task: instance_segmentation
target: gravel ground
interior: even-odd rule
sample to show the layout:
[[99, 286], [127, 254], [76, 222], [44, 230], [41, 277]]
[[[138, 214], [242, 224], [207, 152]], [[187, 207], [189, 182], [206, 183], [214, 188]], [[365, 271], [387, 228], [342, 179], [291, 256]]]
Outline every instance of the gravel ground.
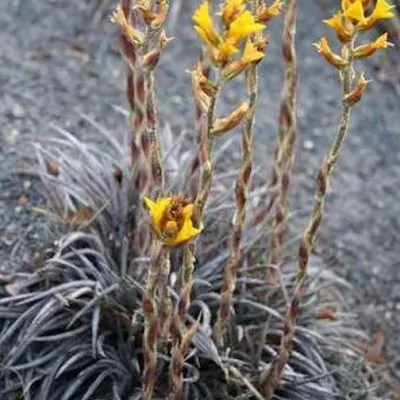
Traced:
[[[51, 124], [62, 126], [80, 137], [96, 139], [95, 132], [80, 114], [84, 113], [114, 132], [126, 129], [126, 122], [110, 105], [124, 106], [122, 63], [115, 44], [115, 32], [107, 17], [110, 10], [104, 0], [55, 0], [27, 1], [10, 0], [0, 2], [0, 82], [1, 88], [0, 117], [1, 131], [0, 162], [3, 167], [0, 174], [0, 265], [9, 266], [37, 249], [37, 239], [41, 234], [39, 228], [27, 232], [27, 228], [41, 220], [29, 214], [20, 195], [26, 195], [31, 205], [42, 201], [32, 182], [13, 173], [20, 163], [16, 144], [52, 132]], [[353, 112], [350, 134], [334, 174], [323, 227], [317, 249], [325, 263], [352, 282], [357, 303], [355, 307], [370, 328], [382, 327], [388, 334], [387, 351], [394, 357], [400, 353], [400, 285], [399, 250], [400, 234], [400, 138], [400, 69], [385, 56], [377, 55], [372, 61], [363, 65], [368, 77], [374, 80], [361, 104]], [[297, 39], [300, 69], [299, 130], [292, 204], [294, 226], [302, 228], [313, 197], [313, 178], [334, 131], [337, 120], [339, 92], [335, 73], [321, 59], [310, 44], [328, 31], [319, 21], [331, 15], [328, 6], [316, 6], [313, 0], [303, 0], [300, 7]], [[188, 14], [196, 2], [183, 2], [179, 24], [170, 23], [169, 33], [177, 38], [170, 46], [163, 59], [158, 75], [160, 120], [169, 122], [175, 130], [190, 128], [191, 118], [190, 85], [189, 76], [183, 71], [192, 65], [199, 53]], [[260, 160], [272, 155], [281, 78], [280, 51], [280, 22], [273, 22], [269, 30], [271, 42], [262, 70], [262, 95], [259, 104], [256, 138], [256, 158]], [[237, 104], [239, 88], [232, 84], [225, 96], [226, 108]], [[21, 243], [25, 250], [11, 255], [11, 248], [24, 232], [27, 236]], [[389, 59], [399, 62], [399, 50], [395, 48], [389, 50]]]

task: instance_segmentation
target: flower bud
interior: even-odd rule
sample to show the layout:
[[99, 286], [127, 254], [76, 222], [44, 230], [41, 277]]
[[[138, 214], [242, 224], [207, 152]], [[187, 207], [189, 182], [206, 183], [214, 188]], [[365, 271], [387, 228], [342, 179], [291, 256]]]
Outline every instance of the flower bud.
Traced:
[[249, 103], [245, 102], [238, 107], [227, 117], [218, 119], [214, 122], [213, 127], [211, 132], [216, 136], [220, 136], [230, 130], [234, 128], [241, 123], [246, 116], [249, 110]]
[[265, 4], [261, 5], [257, 10], [256, 14], [256, 18], [257, 22], [265, 23], [272, 19], [273, 18], [277, 17], [281, 12], [282, 11], [283, 3], [281, 0], [275, 0], [273, 4], [269, 6]]
[[142, 45], [144, 42], [144, 34], [140, 31], [129, 24], [125, 16], [121, 5], [118, 5], [114, 11], [110, 19], [112, 23], [119, 25], [124, 35], [134, 44]]
[[362, 97], [366, 87], [370, 81], [365, 79], [364, 75], [362, 73], [361, 75], [356, 86], [356, 87], [343, 97], [343, 101], [347, 104], [351, 106], [355, 105], [357, 103], [361, 100]]
[[214, 89], [212, 82], [205, 76], [203, 72], [202, 64], [200, 61], [195, 68], [191, 71], [188, 72], [191, 74], [192, 80], [192, 85], [195, 101], [196, 103], [203, 112], [207, 112], [209, 108], [210, 104], [210, 97], [216, 88]]
[[344, 58], [333, 52], [332, 51], [330, 47], [326, 38], [322, 37], [319, 42], [313, 44], [317, 49], [319, 53], [321, 53], [325, 60], [332, 65], [337, 68], [341, 68], [347, 65], [349, 63]]
[[167, 46], [169, 42], [173, 40], [173, 38], [168, 38], [166, 35], [165, 31], [162, 31], [159, 38], [159, 41], [156, 47], [144, 55], [143, 62], [143, 66], [147, 67], [150, 70], [154, 70], [158, 63], [162, 50]]
[[386, 33], [380, 36], [373, 42], [358, 46], [354, 49], [354, 58], [359, 59], [366, 58], [370, 56], [376, 52], [377, 50], [386, 48], [392, 44], [387, 41], [387, 38], [388, 34]]
[[225, 0], [221, 7], [221, 18], [222, 22], [227, 29], [233, 21], [238, 15], [239, 14], [243, 12], [245, 8], [244, 1], [245, 0]]

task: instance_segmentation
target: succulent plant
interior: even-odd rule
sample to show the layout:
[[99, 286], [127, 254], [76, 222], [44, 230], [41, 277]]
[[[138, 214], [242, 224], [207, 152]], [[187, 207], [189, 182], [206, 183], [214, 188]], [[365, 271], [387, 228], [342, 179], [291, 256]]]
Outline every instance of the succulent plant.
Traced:
[[[329, 179], [348, 128], [351, 108], [361, 99], [368, 81], [361, 75], [356, 83], [352, 62], [358, 53], [360, 59], [388, 45], [385, 34], [377, 43], [353, 47], [358, 33], [392, 14], [392, 6], [381, 0], [368, 18], [364, 14], [367, 1], [342, 2], [342, 10], [326, 23], [335, 29], [344, 49], [340, 56], [333, 53], [324, 37], [315, 46], [328, 62], [340, 70], [343, 86], [342, 113], [336, 136], [318, 174], [315, 202], [308, 225], [301, 238], [296, 266], [284, 256], [296, 127], [296, 55], [294, 45], [296, 0], [287, 1], [283, 35], [284, 81], [271, 195], [252, 189], [251, 178], [257, 181], [252, 159], [254, 113], [257, 96], [257, 64], [264, 58], [267, 41], [263, 33], [266, 22], [280, 14], [283, 3], [278, 0], [269, 5], [257, 1], [225, 0], [221, 3], [220, 25], [215, 24], [208, 1], [204, 1], [193, 14], [194, 27], [206, 47], [205, 57], [190, 71], [195, 98], [197, 146], [183, 136], [176, 138], [167, 130], [160, 136], [156, 117], [154, 72], [161, 54], [169, 40], [163, 28], [168, 14], [169, 1], [140, 1], [134, 8], [130, 0], [122, 0], [111, 17], [120, 29], [121, 51], [128, 63], [127, 90], [131, 131], [120, 140], [96, 124], [105, 148], [84, 143], [59, 127], [57, 137], [34, 144], [38, 160], [33, 172], [39, 176], [47, 199], [46, 209], [35, 209], [50, 217], [55, 246], [33, 270], [20, 269], [12, 273], [0, 272], [0, 395], [2, 399], [64, 400], [117, 399], [281, 400], [380, 399], [379, 380], [370, 378], [364, 352], [366, 337], [348, 310], [342, 294], [350, 285], [332, 273], [311, 252], [321, 222]], [[216, 118], [215, 111], [219, 93], [226, 83], [243, 75], [247, 96], [227, 117]], [[218, 148], [217, 138], [240, 126], [242, 130], [242, 161], [238, 172], [229, 158], [233, 138]], [[234, 194], [227, 191], [236, 176]], [[275, 204], [272, 220], [268, 213]]]

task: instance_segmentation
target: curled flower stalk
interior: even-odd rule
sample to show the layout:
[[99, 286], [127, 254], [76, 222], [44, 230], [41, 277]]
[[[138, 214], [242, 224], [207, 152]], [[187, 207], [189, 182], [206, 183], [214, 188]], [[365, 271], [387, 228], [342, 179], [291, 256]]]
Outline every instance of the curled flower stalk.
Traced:
[[[263, 222], [267, 222], [267, 217], [275, 203], [278, 195], [279, 184], [279, 172], [284, 152], [282, 150], [283, 146], [283, 142], [279, 140], [275, 153], [275, 160], [270, 174], [269, 181], [267, 186], [268, 190], [263, 193], [258, 203], [259, 206], [254, 215], [252, 221], [252, 226], [256, 226]], [[270, 6], [263, 4], [257, 8], [257, 20], [264, 23], [280, 15], [283, 7], [283, 1], [275, 0]], [[278, 140], [282, 137], [278, 135]]]
[[[258, 79], [257, 72], [257, 66], [254, 62], [246, 72], [246, 80], [249, 97], [246, 114], [242, 129], [242, 165], [236, 181], [235, 192], [235, 198], [236, 208], [233, 223], [233, 227], [230, 240], [230, 255], [223, 272], [223, 282], [221, 290], [221, 294], [220, 305], [217, 316], [217, 320], [214, 327], [214, 337], [218, 345], [222, 346], [226, 332], [226, 328], [230, 318], [233, 294], [236, 286], [237, 269], [241, 258], [241, 243], [242, 235], [246, 219], [246, 209], [252, 169], [253, 124], [254, 126], [255, 109], [257, 98]], [[262, 37], [259, 37], [259, 49], [254, 48], [254, 52], [257, 52], [259, 57], [258, 62], [264, 55], [265, 42]]]
[[[215, 325], [213, 331], [214, 337], [218, 345], [222, 347], [226, 338], [227, 328], [230, 320], [233, 297], [236, 286], [237, 272], [241, 257], [241, 247], [242, 235], [246, 220], [248, 194], [252, 170], [253, 129], [257, 96], [257, 63], [265, 56], [266, 41], [262, 34], [259, 32], [252, 35], [252, 39], [248, 39], [244, 48], [243, 57], [227, 66], [225, 74], [231, 80], [245, 70], [246, 74], [246, 86], [249, 96], [248, 102], [244, 103], [240, 108], [247, 106], [242, 129], [242, 165], [236, 181], [235, 192], [235, 198], [236, 208], [233, 220], [233, 225], [230, 240], [230, 255], [224, 267], [220, 304]], [[280, 14], [281, 2], [277, 1], [271, 6], [259, 5], [258, 1], [252, 1], [252, 14], [255, 20], [263, 23]]]
[[[126, 94], [130, 108], [131, 142], [131, 161], [137, 166], [133, 179], [142, 196], [148, 195], [160, 196], [164, 189], [164, 173], [161, 160], [160, 145], [157, 136], [157, 120], [155, 98], [155, 72], [161, 53], [170, 40], [162, 29], [167, 15], [169, 4], [168, 0], [158, 1], [138, 1], [135, 5], [129, 0], [124, 0], [116, 9], [110, 19], [120, 27], [120, 49], [128, 65]], [[146, 254], [150, 241], [150, 233], [146, 224], [142, 224], [135, 239], [139, 250], [142, 255]], [[142, 219], [143, 209], [137, 208], [137, 219]]]
[[254, 110], [257, 94], [257, 75], [256, 66], [253, 66], [248, 73], [250, 96], [249, 102], [250, 106], [251, 114], [244, 123], [242, 138], [242, 166], [236, 182], [235, 195], [236, 209], [233, 222], [233, 228], [230, 241], [230, 256], [224, 268], [223, 275], [223, 282], [221, 292], [220, 306], [218, 311], [216, 323], [214, 327], [214, 337], [218, 345], [222, 348], [226, 327], [229, 322], [231, 305], [234, 292], [236, 285], [237, 269], [240, 262], [241, 254], [241, 239], [246, 217], [246, 208], [248, 197], [248, 192], [252, 169], [252, 148], [253, 134]]
[[158, 319], [159, 315], [159, 311], [156, 299], [159, 271], [163, 269], [169, 257], [168, 249], [163, 248], [160, 242], [154, 241], [152, 245], [150, 268], [148, 274], [145, 293], [143, 298], [144, 330], [144, 340], [143, 345], [144, 363], [142, 389], [143, 398], [147, 400], [152, 399], [157, 370], [157, 347], [159, 332], [159, 324]]
[[[133, 8], [133, 1], [125, 0], [116, 9], [110, 19], [120, 27], [120, 39], [121, 51], [129, 66], [127, 77], [127, 98], [130, 106], [132, 134], [131, 143], [131, 156], [133, 162], [137, 162], [138, 157], [142, 156], [150, 168], [153, 194], [157, 196], [161, 193], [164, 183], [164, 178], [160, 152], [157, 136], [154, 78], [156, 68], [162, 51], [170, 40], [162, 29], [168, 10], [168, 1], [155, 2], [141, 1]], [[150, 187], [149, 177], [143, 176], [139, 179], [140, 187]], [[144, 34], [137, 23], [140, 17], [144, 21], [145, 29]]]
[[[215, 85], [204, 73], [204, 66], [200, 62], [192, 73], [192, 81], [196, 106], [196, 111], [199, 118], [199, 152], [194, 161], [193, 168], [194, 174], [198, 164], [200, 171], [200, 176], [197, 191], [194, 202], [194, 225], [199, 228], [202, 226], [202, 217], [205, 205], [210, 192], [212, 179], [212, 155], [215, 138], [212, 131], [216, 103], [221, 84], [220, 78]], [[184, 245], [183, 252], [183, 260], [181, 269], [180, 288], [180, 294], [177, 307], [175, 312], [172, 330], [173, 332], [173, 341], [172, 360], [170, 370], [170, 378], [172, 394], [172, 398], [179, 400], [182, 396], [183, 385], [182, 376], [182, 371], [184, 363], [184, 359], [187, 349], [187, 339], [196, 333], [186, 328], [186, 317], [190, 304], [190, 299], [193, 283], [193, 275], [195, 259], [195, 242]], [[202, 114], [205, 121], [201, 121]]]
[[[361, 73], [356, 81], [356, 74], [353, 63], [356, 52], [355, 41], [361, 32], [372, 27], [370, 20], [378, 21], [378, 17], [387, 18], [390, 12], [390, 8], [384, 0], [377, 2], [375, 9], [367, 18], [364, 14], [364, 6], [361, 0], [357, 0], [353, 2], [347, 1], [342, 1], [342, 9], [332, 19], [324, 21], [335, 30], [338, 38], [342, 43], [342, 51], [340, 55], [333, 53], [326, 39], [322, 38], [315, 46], [322, 55], [334, 68], [338, 69], [342, 87], [342, 101], [339, 121], [336, 135], [324, 159], [321, 167], [317, 175], [315, 200], [308, 224], [302, 236], [299, 247], [296, 280], [292, 296], [287, 308], [279, 352], [277, 357], [269, 368], [261, 375], [260, 382], [263, 392], [267, 399], [271, 399], [279, 383], [280, 376], [292, 353], [293, 341], [302, 299], [305, 291], [308, 272], [308, 263], [315, 239], [322, 220], [325, 200], [330, 178], [346, 136], [348, 132], [351, 111], [352, 107], [360, 101], [368, 82]], [[384, 39], [378, 44], [384, 49], [387, 45]], [[370, 46], [376, 46], [375, 42]]]
[[198, 192], [195, 201], [195, 222], [197, 225], [201, 223], [203, 213], [210, 192], [213, 172], [212, 155], [215, 137], [212, 132], [212, 128], [214, 121], [214, 115], [218, 92], [221, 90], [221, 80], [219, 77], [215, 86], [215, 91], [210, 98], [208, 109], [205, 116], [206, 121], [204, 125], [200, 142], [200, 155], [201, 173]]
[[[253, 14], [246, 9], [245, 1], [240, 0], [226, 0], [221, 5], [221, 19], [222, 33], [217, 29], [211, 16], [209, 3], [205, 1], [200, 5], [193, 15], [194, 29], [206, 45], [206, 58], [210, 61], [216, 76], [214, 82], [207, 73], [203, 62], [199, 62], [192, 72], [192, 82], [198, 114], [204, 116], [201, 132], [198, 157], [199, 166], [201, 171], [197, 192], [194, 203], [195, 207], [194, 222], [195, 226], [201, 226], [205, 206], [210, 193], [213, 173], [213, 149], [216, 136], [221, 136], [240, 124], [246, 117], [249, 111], [249, 103], [243, 103], [225, 118], [215, 119], [215, 109], [218, 96], [224, 84], [246, 70], [253, 63], [261, 59], [264, 54], [257, 51], [252, 42], [248, 42], [245, 48], [243, 56], [238, 60], [233, 60], [233, 56], [239, 52], [239, 47], [243, 39], [264, 29], [264, 25], [256, 21]], [[181, 293], [175, 317], [175, 342], [173, 362], [171, 369], [171, 377], [175, 398], [179, 398], [182, 387], [182, 379], [181, 372], [186, 349], [182, 344], [187, 336], [185, 323], [186, 315], [190, 305], [190, 298], [193, 282], [193, 273], [195, 258], [195, 243], [191, 243], [183, 248], [183, 263], [181, 273]]]
[[155, 71], [162, 52], [171, 39], [167, 38], [166, 34], [163, 28], [167, 15], [169, 7], [169, 0], [155, 1], [138, 1], [137, 8], [144, 21], [145, 31], [142, 48], [142, 56], [141, 63], [142, 71], [137, 77], [137, 84], [143, 88], [143, 95], [140, 102], [140, 111], [143, 115], [143, 129], [138, 129], [142, 136], [140, 141], [144, 157], [149, 165], [150, 169], [152, 182], [150, 195], [159, 196], [163, 193], [164, 187], [164, 174], [161, 159], [159, 140], [158, 141], [155, 95]]
[[279, 176], [279, 192], [277, 200], [273, 229], [271, 236], [271, 241], [267, 272], [267, 281], [274, 285], [278, 283], [278, 278], [279, 268], [282, 261], [282, 250], [287, 222], [289, 203], [292, 169], [294, 158], [294, 150], [296, 138], [296, 112], [297, 66], [295, 44], [296, 16], [296, 1], [288, 1], [285, 17], [282, 44], [282, 53], [284, 65], [284, 80], [280, 110], [278, 132], [279, 146], [278, 144], [276, 162], [272, 176], [273, 181]]
[[177, 306], [174, 313], [171, 331], [174, 345], [172, 351], [172, 361], [170, 365], [170, 378], [172, 398], [177, 400], [182, 398], [183, 385], [182, 376], [182, 371], [184, 364], [184, 358], [188, 349], [188, 345], [198, 329], [195, 325], [188, 329], [186, 326], [187, 313], [190, 305], [190, 298], [193, 285], [193, 275], [195, 258], [194, 255], [194, 247], [188, 243], [183, 250], [183, 258], [181, 270], [181, 280], [180, 284], [181, 288]]
[[137, 137], [140, 130], [138, 128], [142, 120], [142, 116], [140, 98], [138, 91], [137, 83], [134, 77], [134, 72], [139, 69], [139, 46], [143, 44], [144, 37], [141, 31], [136, 28], [136, 17], [133, 11], [133, 0], [123, 0], [117, 7], [111, 17], [111, 21], [119, 26], [119, 38], [120, 50], [127, 64], [126, 71], [126, 97], [128, 102], [130, 115], [129, 119], [131, 127], [130, 152], [131, 162], [135, 162], [140, 155], [140, 148]]

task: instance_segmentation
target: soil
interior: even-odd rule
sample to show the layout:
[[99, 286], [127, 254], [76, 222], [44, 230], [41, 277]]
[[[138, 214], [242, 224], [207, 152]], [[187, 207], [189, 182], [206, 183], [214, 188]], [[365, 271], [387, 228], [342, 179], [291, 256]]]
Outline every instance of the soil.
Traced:
[[[125, 108], [123, 66], [116, 43], [115, 29], [108, 18], [113, 4], [103, 0], [51, 0], [31, 1], [9, 0], [0, 2], [0, 94], [0, 142], [0, 266], [14, 267], [28, 261], [39, 248], [38, 241], [45, 230], [40, 218], [31, 214], [29, 207], [43, 202], [34, 180], [17, 173], [21, 162], [21, 144], [55, 133], [52, 125], [63, 127], [80, 138], [97, 141], [96, 132], [85, 119], [84, 114], [107, 128], [111, 134], [128, 128], [125, 119], [114, 106]], [[354, 287], [350, 301], [370, 330], [383, 329], [387, 334], [387, 351], [400, 370], [400, 190], [400, 51], [394, 47], [358, 66], [372, 81], [361, 103], [354, 108], [350, 130], [332, 179], [321, 233], [317, 245], [317, 252], [327, 266], [348, 279]], [[299, 82], [298, 137], [292, 200], [293, 224], [298, 233], [304, 225], [313, 200], [314, 177], [334, 133], [337, 122], [340, 97], [336, 72], [325, 63], [313, 48], [312, 43], [330, 33], [320, 20], [331, 16], [331, 7], [318, 5], [313, 0], [304, 0], [299, 7], [297, 43], [300, 78]], [[199, 54], [198, 42], [190, 24], [190, 14], [197, 3], [172, 0], [175, 9], [168, 30], [169, 35], [176, 37], [162, 58], [157, 78], [158, 101], [160, 121], [171, 125], [174, 132], [191, 129], [192, 108], [189, 75], [184, 71], [193, 65]], [[270, 44], [261, 71], [261, 92], [256, 129], [255, 159], [266, 164], [264, 160], [271, 160], [275, 144], [275, 130], [282, 78], [280, 51], [281, 20], [269, 25]], [[239, 83], [230, 86], [225, 94], [221, 113], [239, 104], [242, 91]], [[17, 242], [20, 246], [18, 251], [11, 252]]]

